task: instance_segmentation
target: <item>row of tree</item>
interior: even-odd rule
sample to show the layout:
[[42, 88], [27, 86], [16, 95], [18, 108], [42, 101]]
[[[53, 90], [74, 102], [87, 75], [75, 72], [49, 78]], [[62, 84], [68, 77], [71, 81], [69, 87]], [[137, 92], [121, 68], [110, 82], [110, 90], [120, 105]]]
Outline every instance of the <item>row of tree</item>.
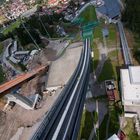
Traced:
[[[6, 36], [2, 34], [0, 34], [0, 41], [2, 41], [9, 37], [13, 38], [17, 37], [21, 44], [22, 45], [24, 46], [28, 44], [33, 42], [33, 41], [29, 34], [30, 33], [37, 44], [40, 44], [41, 42], [40, 35], [43, 35], [47, 37], [58, 37], [56, 33], [56, 24], [58, 24], [61, 18], [63, 18], [64, 17], [60, 14], [56, 14], [50, 15], [44, 14], [46, 15], [39, 15], [39, 12], [28, 19], [25, 19], [24, 21], [20, 21], [25, 23], [24, 24], [27, 30], [26, 31], [22, 23], [18, 28], [17, 28], [13, 30], [14, 31], [8, 33]], [[28, 33], [27, 31], [28, 29]]]
[[140, 0], [125, 0], [126, 7], [124, 13], [123, 11], [122, 18], [123, 22], [125, 22], [126, 26], [130, 29], [135, 32], [140, 36]]

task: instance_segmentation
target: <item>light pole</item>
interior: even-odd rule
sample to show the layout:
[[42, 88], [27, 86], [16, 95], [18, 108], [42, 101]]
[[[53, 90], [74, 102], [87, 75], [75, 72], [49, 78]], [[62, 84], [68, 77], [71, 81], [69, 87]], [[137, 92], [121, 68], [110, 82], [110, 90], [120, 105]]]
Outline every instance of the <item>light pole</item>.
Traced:
[[38, 13], [39, 17], [39, 20], [45, 31], [49, 38], [50, 38], [50, 36], [46, 28], [41, 19], [40, 15]]
[[22, 19], [23, 18], [19, 18], [21, 19], [21, 23], [23, 27], [30, 37], [34, 43], [37, 49], [40, 50], [40, 49], [34, 38], [32, 36], [26, 27]]

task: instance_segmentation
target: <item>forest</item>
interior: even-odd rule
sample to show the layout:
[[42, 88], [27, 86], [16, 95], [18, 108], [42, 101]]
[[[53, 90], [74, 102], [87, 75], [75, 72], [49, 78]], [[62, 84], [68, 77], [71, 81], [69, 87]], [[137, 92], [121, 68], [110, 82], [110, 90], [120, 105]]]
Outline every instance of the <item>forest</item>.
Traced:
[[134, 38], [135, 42], [134, 45], [133, 54], [136, 60], [140, 63], [140, 0], [125, 0], [125, 9], [123, 13], [122, 14], [122, 20], [125, 26], [132, 31]]
[[136, 33], [140, 36], [140, 0], [125, 0], [125, 4], [126, 4], [125, 10], [122, 15], [122, 21], [125, 23], [126, 27], [127, 27], [132, 30], [132, 31]]

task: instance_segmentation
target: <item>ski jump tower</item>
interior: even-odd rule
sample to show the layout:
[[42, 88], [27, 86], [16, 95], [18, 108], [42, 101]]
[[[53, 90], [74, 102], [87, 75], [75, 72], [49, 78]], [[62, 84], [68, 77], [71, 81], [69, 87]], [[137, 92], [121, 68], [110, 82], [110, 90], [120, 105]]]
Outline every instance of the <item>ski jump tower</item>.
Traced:
[[18, 104], [24, 108], [29, 110], [33, 110], [36, 106], [39, 101], [41, 100], [41, 96], [38, 94], [36, 94], [30, 98], [24, 96], [16, 92], [15, 89], [19, 88], [20, 87], [25, 83], [32, 79], [36, 76], [41, 72], [45, 70], [46, 71], [48, 71], [48, 66], [44, 66], [39, 68], [38, 68], [27, 73], [19, 75], [15, 78], [1, 85], [0, 86], [0, 97], [1, 97], [5, 96], [7, 99], [7, 103], [4, 108], [4, 110], [6, 109], [10, 102], [13, 102]]

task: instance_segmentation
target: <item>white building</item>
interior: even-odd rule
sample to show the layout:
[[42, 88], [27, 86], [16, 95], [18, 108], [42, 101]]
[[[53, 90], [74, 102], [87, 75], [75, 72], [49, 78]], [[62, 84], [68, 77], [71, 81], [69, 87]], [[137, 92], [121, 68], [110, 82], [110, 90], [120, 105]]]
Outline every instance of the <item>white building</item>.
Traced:
[[121, 69], [120, 73], [121, 83], [121, 88], [122, 98], [122, 102], [124, 106], [124, 111], [128, 113], [138, 113], [140, 116], [140, 66], [129, 66], [129, 68], [127, 69]]
[[106, 140], [120, 140], [116, 134], [113, 135], [109, 138]]

